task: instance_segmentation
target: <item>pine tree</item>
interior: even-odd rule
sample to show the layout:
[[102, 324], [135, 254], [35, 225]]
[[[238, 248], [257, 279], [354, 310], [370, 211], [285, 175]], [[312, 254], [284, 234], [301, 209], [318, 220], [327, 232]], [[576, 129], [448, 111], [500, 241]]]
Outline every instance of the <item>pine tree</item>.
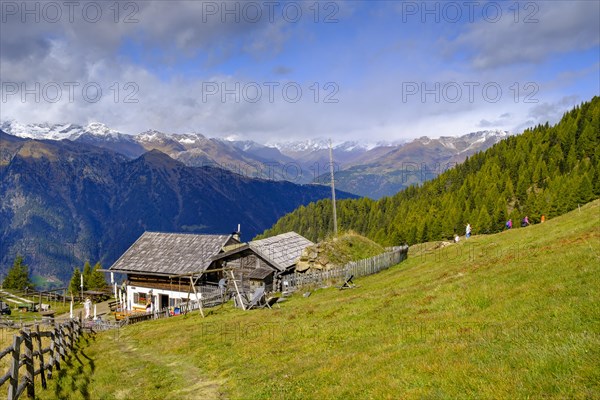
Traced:
[[414, 245], [412, 244], [418, 243], [417, 236], [417, 230], [416, 225], [413, 224], [409, 229], [407, 235], [407, 241], [409, 245]]
[[594, 195], [596, 196], [600, 196], [600, 156], [595, 164], [594, 169], [594, 173], [592, 181], [594, 184], [593, 191], [594, 189]]
[[598, 132], [592, 124], [588, 124], [583, 130], [583, 131], [579, 137], [577, 145], [579, 158], [581, 159], [585, 157], [591, 157], [593, 154], [598, 142]]
[[426, 220], [425, 222], [422, 226], [421, 231], [419, 237], [419, 242], [422, 243], [426, 242], [429, 240], [428, 225]]
[[83, 272], [83, 282], [84, 286], [83, 290], [88, 290], [90, 286], [90, 281], [92, 273], [92, 269], [90, 264], [87, 260], [84, 265]]
[[13, 265], [9, 270], [6, 277], [3, 282], [3, 288], [8, 289], [24, 290], [25, 289], [32, 289], [33, 285], [29, 278], [28, 266], [24, 264], [22, 255], [17, 255], [14, 261]]
[[494, 213], [493, 223], [492, 221], [494, 231], [498, 227], [503, 227], [507, 220], [506, 205], [507, 204], [501, 198], [496, 204], [496, 205]]
[[69, 290], [72, 295], [76, 295], [80, 293], [81, 287], [81, 273], [78, 267], [77, 266], [74, 270], [69, 286]]
[[479, 212], [478, 219], [477, 217], [476, 224], [477, 227], [476, 232], [479, 233], [489, 233], [491, 230], [491, 218], [487, 210], [483, 207], [482, 207]]
[[106, 288], [106, 281], [104, 273], [101, 272], [102, 266], [98, 261], [94, 267], [90, 276], [88, 290], [100, 290]]
[[588, 202], [594, 198], [593, 187], [590, 179], [587, 174], [584, 174], [580, 182], [579, 189], [577, 192], [578, 196], [577, 200], [578, 204], [584, 204]]
[[531, 181], [527, 178], [525, 174], [521, 174], [519, 178], [517, 186], [517, 193], [516, 193], [518, 198], [521, 202], [525, 200], [527, 195], [527, 191], [530, 185]]

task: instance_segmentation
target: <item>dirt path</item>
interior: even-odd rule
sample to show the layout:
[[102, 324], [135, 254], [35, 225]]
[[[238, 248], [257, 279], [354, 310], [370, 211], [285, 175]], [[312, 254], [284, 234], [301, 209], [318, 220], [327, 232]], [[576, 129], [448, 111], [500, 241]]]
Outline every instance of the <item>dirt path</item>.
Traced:
[[[128, 342], [123, 349], [123, 353], [133, 359], [144, 360], [144, 362], [156, 365], [169, 367], [169, 379], [176, 379], [187, 383], [180, 385], [178, 389], [169, 393], [175, 398], [184, 400], [189, 399], [202, 399], [209, 400], [222, 398], [221, 391], [222, 382], [203, 378], [203, 372], [185, 357], [171, 355], [158, 351], [144, 351], [135, 346], [135, 342]], [[131, 398], [132, 393], [126, 390], [117, 396], [117, 398], [124, 399]]]
[[[12, 294], [3, 290], [0, 290], [0, 296], [4, 297], [6, 301], [18, 304], [27, 303], [34, 303], [34, 302], [28, 299], [23, 298]], [[18, 300], [13, 300], [13, 299], [17, 299]]]
[[[96, 315], [100, 318], [104, 320], [110, 319], [112, 320], [114, 319], [111, 314], [109, 303], [112, 300], [108, 300], [100, 303], [95, 303], [96, 307]], [[83, 305], [77, 303], [74, 307], [73, 312], [74, 316], [78, 316], [80, 312], [84, 313]], [[70, 312], [66, 312], [55, 317], [55, 320], [59, 321], [68, 320], [70, 317]], [[92, 304], [91, 313], [92, 318], [94, 314], [94, 304]]]

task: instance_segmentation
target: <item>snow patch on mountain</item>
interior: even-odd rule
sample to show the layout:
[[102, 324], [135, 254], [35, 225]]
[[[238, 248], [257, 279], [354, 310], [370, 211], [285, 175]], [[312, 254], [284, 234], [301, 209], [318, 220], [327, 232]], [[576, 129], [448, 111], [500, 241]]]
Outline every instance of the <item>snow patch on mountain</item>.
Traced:
[[135, 136], [136, 140], [140, 142], [147, 142], [162, 141], [170, 137], [166, 134], [162, 132], [155, 130], [147, 130], [149, 131], [142, 132]]
[[41, 140], [52, 140], [73, 139], [82, 134], [85, 129], [79, 125], [68, 123], [51, 124], [46, 122], [45, 123], [23, 124], [13, 120], [1, 122], [0, 129], [9, 134], [20, 137]]
[[484, 131], [480, 131], [474, 132], [462, 136], [458, 139], [464, 139], [470, 143], [468, 147], [461, 151], [461, 153], [473, 150], [482, 147], [483, 144], [490, 140], [492, 140], [494, 144], [497, 143], [511, 135], [509, 131], [495, 130], [488, 130]]
[[[309, 140], [282, 142], [270, 142], [266, 144], [266, 146], [275, 148], [284, 153], [304, 153], [330, 149], [329, 148], [329, 141], [324, 139], [307, 139]], [[345, 141], [343, 142], [333, 142], [332, 145], [333, 150], [337, 152], [343, 152], [366, 151], [376, 147], [380, 147], [384, 142], [372, 143], [363, 143], [356, 141]]]
[[203, 135], [199, 133], [187, 133], [183, 134], [174, 134], [170, 137], [180, 143], [185, 144], [196, 144], [204, 142], [208, 139]]
[[129, 142], [134, 140], [130, 135], [128, 135], [113, 129], [102, 123], [98, 122], [92, 122], [85, 127], [81, 135], [78, 136], [77, 139], [84, 139], [103, 140], [116, 142], [117, 141], [125, 141]]

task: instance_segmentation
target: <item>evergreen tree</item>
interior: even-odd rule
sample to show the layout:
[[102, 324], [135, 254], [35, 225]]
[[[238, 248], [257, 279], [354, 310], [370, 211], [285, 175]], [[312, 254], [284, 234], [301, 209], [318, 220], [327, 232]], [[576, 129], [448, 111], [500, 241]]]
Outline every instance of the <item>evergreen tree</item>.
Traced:
[[577, 192], [578, 196], [577, 200], [578, 204], [584, 204], [588, 202], [594, 198], [593, 187], [590, 179], [587, 174], [584, 174], [580, 182], [579, 189]]
[[476, 221], [476, 232], [479, 233], [489, 233], [491, 230], [491, 219], [490, 215], [486, 209], [481, 207], [478, 217]]
[[106, 281], [104, 273], [101, 272], [102, 266], [98, 261], [95, 265], [92, 271], [89, 281], [89, 290], [100, 290], [106, 288]]
[[78, 267], [77, 266], [74, 270], [69, 286], [69, 290], [72, 295], [76, 295], [80, 293], [81, 289], [81, 273]]
[[83, 278], [84, 290], [88, 290], [90, 286], [90, 281], [92, 273], [92, 269], [89, 261], [86, 261], [84, 265], [83, 272]]
[[494, 230], [498, 227], [503, 227], [507, 220], [506, 205], [507, 204], [501, 198], [497, 203], [495, 209], [493, 221], [492, 223], [493, 227], [492, 229]]
[[600, 196], [600, 158], [599, 156], [594, 166], [594, 170], [592, 182], [594, 183], [594, 195], [596, 196]]
[[527, 191], [531, 182], [525, 175], [526, 174], [522, 174], [519, 178], [517, 186], [517, 196], [520, 201], [524, 201], [525, 200], [527, 195]]
[[424, 221], [426, 222], [422, 225], [422, 229], [419, 236], [419, 242], [422, 243], [426, 242], [429, 240], [429, 236], [428, 229], [427, 221]]
[[13, 265], [9, 270], [6, 277], [3, 282], [3, 288], [8, 289], [14, 289], [18, 290], [31, 289], [33, 288], [33, 284], [30, 280], [29, 275], [28, 266], [24, 264], [22, 255], [17, 255], [14, 261]]
[[582, 134], [579, 136], [577, 145], [579, 158], [582, 159], [585, 157], [590, 157], [593, 155], [598, 142], [598, 129], [593, 126], [593, 124], [588, 124], [583, 130]]
[[411, 245], [417, 243], [418, 243], [417, 238], [417, 229], [415, 224], [413, 224], [409, 229], [407, 235], [407, 241], [409, 245]]

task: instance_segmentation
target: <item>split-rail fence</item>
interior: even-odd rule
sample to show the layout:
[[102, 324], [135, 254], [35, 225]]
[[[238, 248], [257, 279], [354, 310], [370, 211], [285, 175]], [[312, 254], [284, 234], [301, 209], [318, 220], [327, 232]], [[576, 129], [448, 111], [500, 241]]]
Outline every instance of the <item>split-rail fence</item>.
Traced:
[[40, 324], [30, 328], [22, 328], [19, 333], [14, 335], [12, 344], [0, 352], [0, 364], [6, 356], [8, 360], [8, 370], [0, 378], [0, 388], [7, 384], [7, 400], [16, 400], [25, 392], [29, 398], [35, 398], [35, 387], [34, 380], [39, 374], [42, 388], [47, 388], [47, 380], [52, 378], [53, 371], [60, 370], [61, 363], [73, 349], [82, 332], [82, 323], [76, 319], [72, 319], [59, 324], [54, 324], [50, 330], [40, 330]]

